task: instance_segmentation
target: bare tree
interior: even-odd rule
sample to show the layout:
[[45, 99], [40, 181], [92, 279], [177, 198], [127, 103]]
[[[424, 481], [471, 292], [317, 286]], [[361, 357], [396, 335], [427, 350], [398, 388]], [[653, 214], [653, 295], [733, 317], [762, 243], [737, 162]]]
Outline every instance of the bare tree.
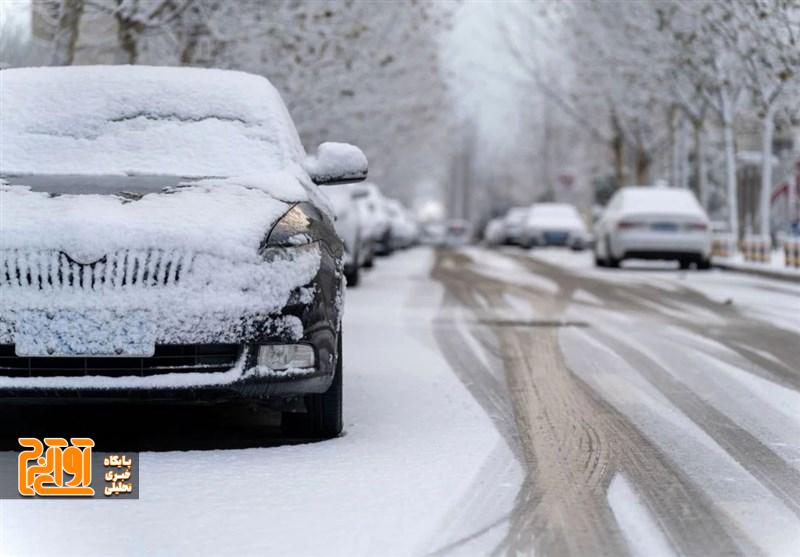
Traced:
[[[84, 7], [84, 0], [61, 0], [50, 7], [56, 12], [55, 31], [53, 36], [51, 64], [55, 66], [69, 66], [75, 58], [75, 49], [80, 31], [80, 25]], [[42, 5], [41, 9], [47, 9], [47, 5]]]

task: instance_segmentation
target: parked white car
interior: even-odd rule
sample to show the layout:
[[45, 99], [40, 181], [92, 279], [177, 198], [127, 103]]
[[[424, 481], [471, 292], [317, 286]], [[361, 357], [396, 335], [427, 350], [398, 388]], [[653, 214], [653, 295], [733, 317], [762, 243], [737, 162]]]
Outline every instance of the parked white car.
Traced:
[[709, 218], [691, 191], [682, 189], [659, 187], [626, 187], [619, 190], [612, 198], [596, 226], [595, 258], [598, 266], [618, 267], [624, 259], [652, 259], [677, 260], [682, 268], [688, 268], [693, 263], [702, 269], [710, 268], [711, 234]]
[[515, 245], [523, 245], [525, 240], [524, 235], [525, 225], [530, 209], [529, 207], [513, 207], [507, 212], [505, 219], [506, 236], [505, 243]]
[[504, 218], [493, 218], [485, 226], [483, 234], [483, 239], [486, 244], [493, 246], [501, 245], [506, 242], [506, 224]]
[[330, 202], [336, 218], [334, 224], [336, 232], [344, 243], [344, 273], [349, 287], [357, 286], [360, 280], [360, 269], [365, 263], [371, 248], [363, 228], [361, 212], [357, 203], [353, 186], [349, 185], [341, 185], [327, 187], [325, 192]]
[[409, 247], [417, 241], [418, 233], [418, 225], [408, 210], [404, 207], [400, 201], [393, 199], [385, 199], [384, 207], [388, 217], [390, 226], [389, 237], [389, 245], [390, 249], [404, 249]]
[[388, 252], [388, 241], [390, 226], [389, 219], [384, 206], [384, 199], [377, 186], [373, 183], [363, 183], [354, 186], [354, 194], [362, 224], [367, 252], [365, 256], [365, 267], [369, 268], [373, 266], [374, 254], [384, 254]]
[[467, 245], [471, 242], [473, 233], [472, 225], [469, 221], [461, 219], [452, 219], [445, 222], [445, 231], [443, 241], [443, 246], [454, 247]]
[[589, 234], [584, 220], [573, 205], [558, 203], [537, 203], [532, 206], [527, 216], [524, 227], [524, 245], [528, 247], [539, 246], [567, 246], [578, 251], [585, 248], [589, 239]]
[[420, 232], [419, 237], [420, 243], [424, 245], [435, 246], [443, 245], [446, 232], [446, 226], [444, 222], [440, 221], [432, 221], [430, 222], [425, 222], [420, 224]]

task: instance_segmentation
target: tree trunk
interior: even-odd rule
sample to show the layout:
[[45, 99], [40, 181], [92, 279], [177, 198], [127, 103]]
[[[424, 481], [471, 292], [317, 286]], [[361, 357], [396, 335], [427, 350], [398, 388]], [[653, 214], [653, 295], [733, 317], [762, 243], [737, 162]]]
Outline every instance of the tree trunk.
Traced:
[[137, 63], [138, 59], [138, 46], [139, 38], [143, 29], [142, 24], [123, 17], [118, 14], [116, 17], [118, 26], [117, 34], [119, 46], [121, 50], [121, 56], [116, 57], [118, 62], [133, 65]]
[[772, 163], [772, 147], [774, 131], [774, 123], [775, 111], [773, 106], [769, 106], [766, 111], [762, 123], [762, 168], [761, 173], [760, 210], [760, 231], [763, 236], [769, 236], [771, 231], [770, 226], [772, 181], [772, 172], [773, 168]]
[[650, 155], [645, 151], [643, 147], [639, 146], [636, 152], [636, 180], [637, 185], [647, 185], [649, 182], [649, 172], [652, 161]]
[[679, 179], [676, 185], [680, 188], [685, 189], [689, 189], [688, 145], [689, 141], [688, 134], [689, 130], [686, 118], [682, 118], [679, 123], [678, 132], [679, 154], [678, 175]]
[[721, 100], [723, 129], [723, 138], [725, 158], [726, 189], [728, 198], [729, 220], [732, 235], [736, 238], [739, 238], [739, 229], [738, 200], [734, 136], [733, 129], [733, 108], [726, 88], [720, 91]]
[[678, 137], [678, 123], [680, 116], [677, 110], [673, 108], [669, 120], [669, 129], [672, 148], [672, 160], [670, 182], [670, 186], [676, 186], [680, 180], [680, 153]]
[[697, 194], [703, 207], [708, 211], [710, 193], [708, 190], [708, 180], [705, 156], [705, 146], [704, 123], [701, 119], [693, 122], [694, 130], [695, 156], [695, 181], [697, 189]]
[[57, 29], [53, 44], [53, 52], [51, 60], [51, 64], [57, 66], [71, 65], [74, 61], [75, 49], [79, 34], [80, 22], [84, 7], [84, 0], [63, 0], [60, 6]]
[[627, 179], [625, 170], [624, 151], [624, 143], [621, 129], [617, 120], [616, 116], [612, 110], [611, 117], [611, 127], [613, 131], [613, 136], [610, 142], [614, 160], [615, 177], [617, 182], [616, 186], [619, 187], [625, 186]]

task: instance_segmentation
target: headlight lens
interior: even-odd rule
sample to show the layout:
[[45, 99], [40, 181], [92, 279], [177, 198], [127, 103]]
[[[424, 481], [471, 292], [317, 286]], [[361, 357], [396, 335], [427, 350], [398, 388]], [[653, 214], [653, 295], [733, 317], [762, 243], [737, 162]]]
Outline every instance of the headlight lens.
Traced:
[[313, 239], [309, 233], [311, 226], [311, 221], [304, 211], [299, 205], [295, 205], [274, 225], [269, 235], [267, 243], [267, 247], [285, 247], [302, 245], [310, 243]]
[[265, 367], [275, 371], [284, 371], [290, 369], [302, 369], [313, 368], [315, 365], [315, 353], [313, 347], [303, 344], [273, 344], [269, 345], [263, 345], [259, 347], [258, 357], [257, 362], [258, 366]]

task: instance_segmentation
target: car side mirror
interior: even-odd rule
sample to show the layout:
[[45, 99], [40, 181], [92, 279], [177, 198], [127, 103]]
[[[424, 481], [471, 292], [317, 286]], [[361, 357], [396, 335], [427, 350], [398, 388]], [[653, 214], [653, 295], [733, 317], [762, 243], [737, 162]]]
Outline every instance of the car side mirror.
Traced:
[[332, 185], [359, 182], [366, 179], [368, 172], [368, 161], [362, 150], [353, 145], [345, 143], [326, 142], [319, 145], [316, 155], [307, 157], [303, 165], [314, 183], [318, 185]]

